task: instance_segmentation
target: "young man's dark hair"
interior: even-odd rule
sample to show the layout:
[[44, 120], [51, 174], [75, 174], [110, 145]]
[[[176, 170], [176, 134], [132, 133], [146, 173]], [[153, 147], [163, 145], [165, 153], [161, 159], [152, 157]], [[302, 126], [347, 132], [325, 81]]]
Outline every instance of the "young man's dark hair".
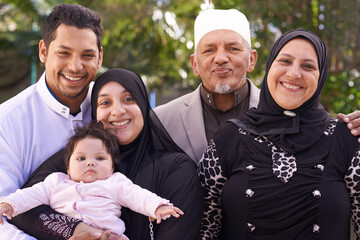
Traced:
[[103, 29], [101, 23], [101, 19], [99, 15], [95, 12], [87, 8], [80, 5], [74, 4], [60, 4], [55, 6], [52, 12], [47, 17], [44, 24], [43, 31], [43, 39], [47, 48], [48, 48], [50, 44], [55, 38], [55, 33], [60, 24], [64, 24], [68, 26], [72, 26], [76, 27], [80, 29], [84, 29], [88, 28], [92, 30], [95, 34], [97, 38], [97, 43], [98, 49], [100, 52], [102, 39]]
[[119, 163], [119, 157], [120, 152], [116, 136], [103, 128], [102, 124], [92, 121], [83, 127], [77, 128], [75, 133], [69, 140], [64, 150], [65, 152], [65, 158], [64, 158], [66, 169], [69, 165], [70, 158], [74, 150], [77, 143], [81, 140], [87, 138], [92, 138], [101, 140], [105, 148], [110, 155], [112, 159], [113, 163], [113, 167]]

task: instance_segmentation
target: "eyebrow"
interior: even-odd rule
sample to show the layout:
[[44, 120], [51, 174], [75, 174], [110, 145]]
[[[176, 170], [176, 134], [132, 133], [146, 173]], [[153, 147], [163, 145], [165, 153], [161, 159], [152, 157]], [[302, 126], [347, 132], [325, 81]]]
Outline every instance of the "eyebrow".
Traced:
[[[108, 93], [104, 93], [102, 95], [101, 93], [98, 97], [98, 98], [101, 97], [105, 97], [110, 95]], [[120, 93], [128, 93], [129, 91], [125, 89]]]
[[[73, 50], [73, 49], [67, 46], [63, 45], [58, 45], [60, 46], [56, 46], [59, 48], [69, 50]], [[91, 52], [92, 53], [97, 51], [93, 49], [92, 49], [85, 49], [84, 52]]]
[[[295, 59], [295, 57], [289, 54], [285, 53], [282, 53], [277, 56], [282, 56], [283, 55], [288, 57], [292, 59]], [[317, 63], [314, 59], [310, 58], [304, 58], [306, 59], [302, 59], [307, 62], [312, 62], [316, 64]]]

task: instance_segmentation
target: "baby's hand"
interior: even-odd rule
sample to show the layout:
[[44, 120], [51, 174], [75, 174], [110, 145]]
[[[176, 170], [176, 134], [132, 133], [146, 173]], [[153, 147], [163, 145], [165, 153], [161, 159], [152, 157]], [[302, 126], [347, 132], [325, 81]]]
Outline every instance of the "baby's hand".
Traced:
[[11, 219], [11, 217], [13, 213], [13, 209], [11, 205], [7, 203], [4, 202], [0, 204], [0, 224], [3, 225], [4, 223], [4, 222], [1, 216], [5, 216], [9, 219]]
[[177, 218], [184, 214], [179, 208], [173, 206], [167, 205], [161, 205], [156, 209], [155, 213], [158, 225], [160, 223], [161, 223], [162, 218], [163, 220], [167, 219], [171, 215]]

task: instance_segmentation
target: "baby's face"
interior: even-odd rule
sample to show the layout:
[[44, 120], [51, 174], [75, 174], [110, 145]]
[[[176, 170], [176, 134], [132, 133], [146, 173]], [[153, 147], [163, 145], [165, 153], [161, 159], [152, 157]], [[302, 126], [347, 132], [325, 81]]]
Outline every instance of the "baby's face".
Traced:
[[102, 179], [106, 179], [112, 175], [113, 171], [113, 164], [111, 156], [107, 151], [101, 140], [93, 138], [88, 137], [78, 141], [75, 145], [74, 150], [70, 158], [68, 170], [68, 173], [73, 181], [79, 182], [82, 181], [86, 183], [94, 182], [94, 181]]

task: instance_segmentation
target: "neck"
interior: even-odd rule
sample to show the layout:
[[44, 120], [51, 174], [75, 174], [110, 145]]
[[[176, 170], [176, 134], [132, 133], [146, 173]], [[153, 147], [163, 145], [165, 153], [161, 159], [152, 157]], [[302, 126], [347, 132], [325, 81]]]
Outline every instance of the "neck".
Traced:
[[213, 96], [214, 101], [217, 109], [222, 111], [226, 111], [234, 107], [234, 101], [235, 97], [234, 93], [224, 94], [220, 94], [214, 93]]
[[87, 89], [86, 89], [79, 95], [75, 97], [67, 97], [62, 95], [58, 97], [59, 96], [56, 96], [59, 102], [68, 107], [69, 107], [70, 111], [70, 112], [72, 115], [76, 115], [81, 109], [80, 107], [87, 95]]

